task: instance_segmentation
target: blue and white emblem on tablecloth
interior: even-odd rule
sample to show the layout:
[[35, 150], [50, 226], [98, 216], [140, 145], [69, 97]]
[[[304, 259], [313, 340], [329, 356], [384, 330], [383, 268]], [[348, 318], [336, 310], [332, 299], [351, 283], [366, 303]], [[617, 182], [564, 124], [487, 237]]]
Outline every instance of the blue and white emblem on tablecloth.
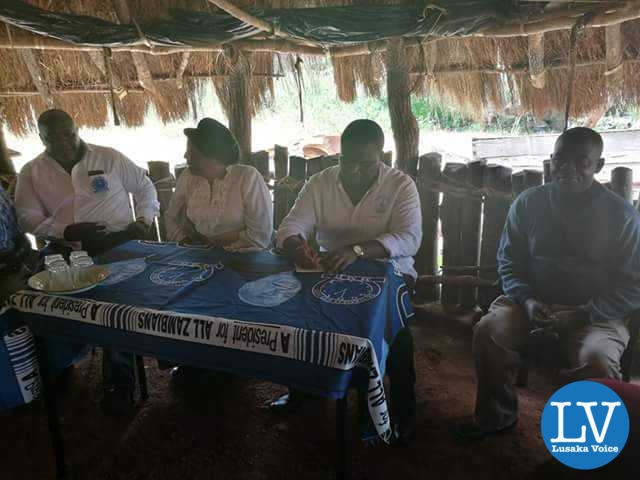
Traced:
[[157, 285], [181, 287], [193, 282], [202, 282], [210, 278], [216, 271], [224, 268], [223, 264], [219, 262], [215, 264], [175, 261], [170, 261], [167, 265], [154, 270], [150, 275], [150, 280]]
[[386, 277], [371, 277], [343, 274], [333, 275], [327, 274], [323, 274], [320, 281], [313, 286], [312, 293], [314, 297], [329, 304], [342, 305], [355, 305], [367, 302], [379, 296], [382, 291], [382, 286], [386, 282]]
[[301, 290], [301, 283], [292, 272], [285, 272], [268, 276], [245, 284], [239, 289], [238, 293], [239, 299], [248, 304], [261, 307], [274, 307], [282, 304], [294, 297]]
[[104, 265], [109, 271], [109, 276], [99, 284], [102, 286], [107, 286], [117, 284], [134, 277], [144, 271], [147, 265], [145, 259], [146, 258], [136, 258], [136, 259], [120, 261]]
[[109, 191], [109, 186], [108, 182], [104, 176], [94, 176], [91, 181], [91, 186], [95, 194], [96, 193], [103, 193]]

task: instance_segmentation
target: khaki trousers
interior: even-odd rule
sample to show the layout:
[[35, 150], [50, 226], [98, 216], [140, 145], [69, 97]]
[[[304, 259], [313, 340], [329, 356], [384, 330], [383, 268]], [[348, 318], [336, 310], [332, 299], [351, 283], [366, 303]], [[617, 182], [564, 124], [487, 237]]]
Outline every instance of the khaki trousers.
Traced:
[[[522, 307], [508, 297], [502, 295], [492, 303], [487, 314], [474, 326], [472, 348], [474, 366], [477, 378], [477, 391], [475, 413], [475, 419], [482, 428], [490, 430], [500, 430], [513, 424], [518, 419], [518, 398], [514, 383], [522, 361], [521, 354], [527, 350], [530, 326]], [[622, 319], [620, 321], [583, 325], [578, 328], [568, 329], [561, 338], [568, 365], [578, 375], [588, 378], [598, 377], [620, 379], [620, 360], [629, 340], [629, 334]], [[552, 307], [561, 320], [561, 309]]]

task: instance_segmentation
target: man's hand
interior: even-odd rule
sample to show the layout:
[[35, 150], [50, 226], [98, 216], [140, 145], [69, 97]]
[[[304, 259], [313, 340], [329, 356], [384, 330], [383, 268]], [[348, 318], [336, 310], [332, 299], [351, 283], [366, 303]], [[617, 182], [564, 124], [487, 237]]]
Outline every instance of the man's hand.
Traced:
[[305, 242], [295, 250], [293, 257], [295, 264], [299, 267], [306, 269], [318, 269], [320, 265], [320, 258], [317, 252], [312, 248]]
[[297, 267], [308, 269], [318, 269], [319, 265], [320, 259], [316, 251], [312, 248], [309, 245], [303, 237], [299, 235], [295, 235], [286, 239], [282, 245], [289, 258], [293, 260]]
[[133, 240], [136, 239], [140, 239], [144, 240], [149, 238], [149, 235], [151, 227], [145, 223], [142, 219], [138, 219], [127, 226], [126, 231], [127, 235]]
[[357, 256], [351, 246], [344, 246], [328, 253], [327, 255], [321, 262], [327, 271], [331, 273], [336, 273], [342, 271], [357, 260]]
[[70, 241], [81, 241], [79, 242], [90, 240], [98, 237], [105, 233], [105, 226], [94, 222], [85, 222], [68, 225], [65, 229], [63, 235], [65, 240]]
[[543, 326], [552, 326], [558, 320], [554, 313], [548, 305], [535, 299], [531, 298], [524, 303], [524, 308], [527, 317], [532, 324]]

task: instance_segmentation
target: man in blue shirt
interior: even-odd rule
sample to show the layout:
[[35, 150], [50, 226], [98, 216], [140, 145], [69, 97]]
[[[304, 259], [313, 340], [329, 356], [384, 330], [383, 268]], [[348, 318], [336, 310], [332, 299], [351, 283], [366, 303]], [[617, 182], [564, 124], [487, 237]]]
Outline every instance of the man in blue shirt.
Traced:
[[498, 268], [504, 294], [492, 304], [487, 314], [474, 326], [473, 357], [478, 382], [474, 421], [460, 427], [456, 433], [462, 439], [474, 439], [511, 429], [518, 420], [518, 399], [514, 383], [521, 361], [520, 353], [524, 351], [532, 331], [552, 331], [558, 335], [564, 346], [569, 368], [561, 372], [565, 380], [572, 381], [597, 377], [620, 378], [620, 360], [630, 337], [623, 320], [640, 306], [640, 215], [632, 206], [593, 179], [604, 166], [602, 137], [588, 128], [573, 128], [558, 137], [551, 162], [552, 183], [524, 191], [512, 204], [504, 229], [498, 253]]

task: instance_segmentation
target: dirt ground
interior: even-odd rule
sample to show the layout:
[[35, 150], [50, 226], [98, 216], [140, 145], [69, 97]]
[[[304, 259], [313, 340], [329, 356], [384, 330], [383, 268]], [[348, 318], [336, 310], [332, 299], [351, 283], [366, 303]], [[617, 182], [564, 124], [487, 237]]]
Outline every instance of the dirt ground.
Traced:
[[[75, 479], [256, 479], [332, 479], [336, 440], [334, 406], [331, 401], [312, 401], [300, 412], [284, 416], [273, 414], [263, 407], [273, 397], [284, 391], [283, 387], [251, 379], [240, 379], [223, 385], [212, 381], [187, 394], [174, 388], [166, 371], [158, 371], [155, 360], [147, 359], [150, 399], [140, 406], [133, 418], [117, 419], [103, 417], [98, 407], [101, 373], [99, 354], [90, 356], [76, 367], [69, 379], [63, 404], [65, 446]], [[468, 332], [439, 327], [419, 317], [414, 324], [418, 381], [418, 427], [416, 442], [409, 448], [389, 447], [366, 448], [360, 443], [355, 412], [356, 398], [351, 396], [352, 416], [351, 470], [353, 479], [477, 479], [564, 478], [638, 478], [639, 472], [617, 465], [588, 474], [563, 467], [547, 452], [540, 435], [539, 422], [544, 404], [555, 388], [545, 372], [532, 372], [528, 387], [521, 392], [522, 415], [515, 432], [467, 445], [456, 444], [451, 433], [451, 426], [473, 410], [474, 379], [470, 363], [470, 340]], [[37, 479], [54, 478], [53, 460], [44, 410], [37, 405], [0, 415], [0, 479]]]

